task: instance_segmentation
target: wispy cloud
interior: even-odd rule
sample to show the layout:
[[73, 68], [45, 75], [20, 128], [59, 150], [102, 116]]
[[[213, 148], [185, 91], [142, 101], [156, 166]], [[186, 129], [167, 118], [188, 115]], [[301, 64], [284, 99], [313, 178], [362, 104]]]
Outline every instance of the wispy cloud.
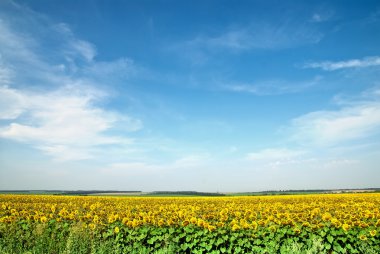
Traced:
[[[26, 7], [10, 2], [7, 8], [14, 9], [19, 15], [13, 16], [1, 12], [0, 27], [0, 117], [2, 121], [0, 125], [0, 138], [10, 139], [29, 145], [58, 160], [78, 160], [92, 158], [97, 147], [107, 145], [123, 145], [131, 143], [131, 139], [127, 137], [129, 132], [139, 130], [143, 127], [141, 121], [127, 115], [107, 109], [104, 103], [110, 96], [106, 90], [98, 88], [100, 83], [106, 86], [107, 80], [103, 77], [111, 75], [124, 78], [137, 71], [133, 61], [127, 58], [123, 58], [108, 62], [100, 62], [95, 60], [96, 50], [94, 45], [77, 37], [66, 23], [55, 24], [46, 18], [30, 10]], [[121, 136], [112, 133], [118, 132]]]
[[1, 54], [0, 56], [0, 84], [6, 85], [10, 83], [11, 77], [12, 75], [12, 71], [10, 69], [3, 65], [2, 61], [1, 60]]
[[132, 131], [139, 130], [142, 126], [139, 120], [127, 118], [114, 112], [102, 109], [96, 105], [96, 101], [101, 100], [103, 94], [92, 88], [88, 88], [78, 85], [74, 87], [67, 87], [54, 91], [43, 94], [35, 93], [23, 90], [18, 90], [5, 87], [0, 87], [0, 101], [3, 107], [1, 112], [0, 119], [8, 119], [8, 124], [0, 126], [0, 137], [10, 139], [29, 144], [56, 158], [61, 160], [84, 159], [91, 157], [90, 151], [92, 147], [101, 145], [120, 144], [130, 143], [132, 141], [127, 138], [115, 136], [105, 133], [121, 123], [127, 124], [124, 130], [128, 129]]
[[202, 65], [208, 62], [212, 57], [219, 56], [221, 51], [225, 53], [238, 53], [253, 50], [278, 50], [298, 47], [305, 45], [318, 43], [325, 36], [311, 23], [306, 21], [302, 22], [289, 19], [284, 19], [276, 23], [268, 21], [253, 21], [247, 24], [231, 25], [212, 33], [204, 33], [200, 32], [195, 36], [188, 40], [177, 43], [171, 46], [170, 49], [176, 52], [180, 52], [179, 55], [189, 60], [194, 65]]
[[378, 90], [373, 90], [370, 97], [367, 92], [362, 97], [352, 100], [346, 102], [340, 101], [339, 108], [335, 110], [315, 111], [304, 115], [297, 118], [292, 121], [293, 139], [299, 142], [304, 142], [326, 146], [341, 145], [347, 142], [368, 138], [380, 132], [380, 99]]
[[329, 9], [330, 10], [322, 9], [313, 13], [310, 19], [311, 22], [320, 23], [328, 21], [332, 19], [334, 15], [334, 11]]
[[195, 168], [202, 167], [210, 161], [210, 157], [208, 155], [200, 154], [190, 154], [176, 159], [170, 162], [166, 163], [157, 163], [135, 162], [127, 162], [115, 163], [111, 164], [104, 168], [100, 170], [103, 174], [108, 175], [128, 176], [133, 175], [150, 175], [161, 174], [170, 171], [186, 170]]
[[221, 89], [223, 90], [235, 92], [250, 93], [257, 95], [274, 95], [296, 93], [301, 92], [319, 83], [322, 78], [321, 76], [316, 76], [314, 79], [305, 81], [295, 81], [293, 82], [285, 80], [273, 80], [261, 81], [254, 83], [235, 83], [225, 84], [221, 85]]
[[64, 23], [61, 23], [54, 26], [53, 27], [57, 32], [61, 34], [63, 38], [68, 42], [64, 44], [64, 48], [65, 56], [68, 57], [75, 57], [75, 58], [79, 56], [83, 58], [85, 60], [89, 62], [91, 62], [97, 54], [95, 46], [87, 41], [82, 40], [75, 37], [74, 33], [73, 33], [68, 25]]
[[328, 19], [324, 18], [326, 17], [319, 15], [321, 14], [315, 13], [314, 13], [311, 18], [312, 23], [313, 22], [318, 22], [316, 23], [322, 22]]
[[366, 20], [365, 18], [365, 23], [368, 24], [375, 23], [380, 21], [380, 7], [378, 8], [370, 14], [368, 18]]
[[315, 161], [315, 159], [311, 157], [308, 151], [299, 149], [278, 147], [274, 147], [270, 148], [267, 148], [257, 151], [246, 154], [245, 160], [249, 162], [253, 166], [262, 170], [267, 169], [274, 169], [284, 167], [291, 165], [295, 165], [311, 163]]
[[352, 59], [344, 61], [330, 61], [314, 62], [308, 63], [303, 66], [305, 68], [316, 68], [321, 69], [327, 71], [333, 71], [341, 69], [352, 68], [361, 68], [375, 66], [379, 66], [380, 64], [380, 57], [378, 56], [374, 56], [370, 57], [366, 57], [361, 59]]
[[311, 44], [318, 43], [323, 38], [323, 34], [307, 26], [306, 23], [304, 25], [287, 20], [279, 24], [263, 23], [255, 23], [245, 26], [229, 28], [216, 35], [212, 36], [199, 35], [185, 44], [189, 47], [204, 47], [209, 49], [224, 48], [234, 50], [263, 49], [273, 49], [290, 48], [306, 44]]
[[[16, 75], [12, 76], [13, 82], [20, 85], [25, 84], [29, 87], [33, 85], [39, 85], [60, 86], [66, 83], [72, 83], [74, 78], [77, 79], [89, 80], [94, 83], [99, 82], [105, 82], [112, 77], [112, 82], [116, 79], [127, 79], [143, 69], [138, 68], [132, 59], [125, 57], [111, 61], [96, 61], [97, 51], [95, 45], [87, 41], [78, 38], [67, 24], [63, 23], [56, 24], [49, 20], [45, 17], [31, 11], [26, 6], [19, 6], [13, 3], [12, 8], [17, 9], [18, 16], [10, 17], [8, 13], [0, 13], [0, 80], [4, 81], [4, 69]], [[25, 23], [25, 19], [29, 20], [29, 23]]]
[[299, 150], [295, 150], [284, 148], [279, 148], [273, 149], [275, 148], [268, 148], [270, 149], [259, 150], [261, 151], [249, 153], [246, 158], [249, 160], [258, 161], [277, 161], [290, 160], [295, 158], [299, 158], [300, 156], [305, 154], [305, 151]]
[[96, 61], [86, 66], [80, 70], [82, 76], [90, 77], [95, 80], [101, 81], [108, 80], [112, 79], [113, 80], [117, 79], [122, 80], [128, 79], [132, 77], [138, 75], [136, 74], [146, 71], [141, 69], [136, 65], [132, 59], [128, 58], [121, 58], [111, 62]]

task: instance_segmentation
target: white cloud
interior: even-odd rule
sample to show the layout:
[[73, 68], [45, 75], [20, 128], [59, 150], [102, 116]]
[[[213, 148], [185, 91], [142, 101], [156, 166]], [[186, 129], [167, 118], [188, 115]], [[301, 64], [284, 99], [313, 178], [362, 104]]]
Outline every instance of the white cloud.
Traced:
[[5, 65], [2, 60], [2, 57], [0, 53], [0, 85], [6, 85], [10, 84], [11, 79], [12, 75], [12, 70], [6, 66]]
[[299, 142], [310, 142], [317, 145], [327, 145], [327, 146], [340, 144], [348, 141], [352, 141], [367, 138], [378, 133], [380, 129], [380, 99], [375, 89], [370, 97], [361, 98], [356, 100], [350, 101], [343, 104], [340, 101], [340, 108], [336, 110], [324, 111], [315, 111], [299, 117], [292, 121], [293, 135], [293, 139]]
[[352, 59], [344, 61], [339, 61], [335, 62], [331, 61], [315, 62], [308, 63], [304, 65], [304, 68], [318, 68], [327, 71], [332, 71], [341, 69], [352, 68], [361, 68], [375, 66], [379, 66], [380, 64], [380, 57], [378, 56], [373, 56], [371, 57], [367, 57], [360, 59]]
[[234, 146], [230, 146], [228, 149], [229, 154], [230, 153], [234, 153], [238, 151], [239, 150], [238, 147]]
[[108, 79], [113, 78], [111, 79], [118, 78], [128, 78], [138, 73], [139, 71], [137, 67], [132, 59], [125, 58], [121, 58], [111, 62], [94, 62], [82, 69], [83, 75], [90, 76], [96, 79], [97, 78], [101, 79], [105, 78]]
[[12, 31], [11, 25], [4, 20], [0, 18], [0, 51], [2, 62], [5, 62], [9, 59], [11, 59], [18, 64], [27, 63], [36, 66], [40, 66], [44, 65], [39, 59], [36, 54], [32, 50], [32, 48], [35, 48], [37, 43], [32, 37], [26, 34], [14, 31]]
[[100, 170], [103, 174], [108, 175], [117, 175], [121, 176], [132, 175], [144, 175], [161, 174], [165, 172], [173, 171], [186, 170], [194, 170], [206, 165], [206, 163], [210, 161], [210, 156], [202, 154], [190, 154], [178, 158], [170, 162], [166, 163], [157, 163], [135, 162], [126, 162], [114, 163], [105, 168]]
[[[122, 144], [129, 143], [130, 139], [110, 135], [105, 133], [120, 124], [126, 124], [130, 123], [131, 126], [123, 126], [124, 130], [136, 131], [142, 127], [141, 122], [98, 107], [96, 103], [103, 95], [95, 89], [77, 86], [75, 87], [65, 87], [58, 90], [39, 94], [28, 91], [12, 89], [7, 87], [0, 87], [0, 105], [7, 105], [4, 111], [0, 111], [0, 118], [13, 120], [8, 124], [1, 126], [0, 133], [0, 137], [14, 140], [30, 144], [35, 147], [58, 159], [81, 159], [90, 157], [89, 150], [94, 146], [114, 144]], [[74, 149], [78, 151], [77, 156], [74, 156]]]
[[284, 148], [271, 148], [267, 149], [261, 150], [257, 152], [249, 153], [246, 158], [249, 160], [256, 161], [273, 161], [271, 162], [280, 161], [285, 161], [300, 157], [301, 156], [305, 154], [305, 151], [299, 150], [295, 150]]
[[18, 117], [23, 111], [26, 105], [25, 104], [24, 98], [14, 90], [7, 87], [6, 86], [2, 87], [0, 85], [0, 119], [14, 119]]
[[315, 13], [315, 14], [312, 15], [312, 21], [315, 22], [322, 22], [323, 20], [323, 19], [320, 14]]
[[248, 84], [250, 83], [237, 83], [225, 84], [221, 85], [221, 89], [234, 92], [240, 92], [251, 93], [257, 95], [277, 95], [282, 94], [297, 93], [309, 88], [317, 84], [323, 77], [318, 76], [313, 79], [306, 81], [298, 81], [292, 82], [284, 80], [274, 80], [260, 81], [256, 83]]
[[189, 156], [185, 156], [176, 160], [170, 167], [177, 168], [187, 168], [191, 167], [198, 166], [205, 163], [209, 158], [209, 156], [207, 155], [187, 155]]
[[[0, 23], [0, 119], [3, 120], [0, 126], [0, 137], [13, 140], [27, 144], [59, 160], [74, 160], [87, 159], [93, 157], [98, 146], [111, 145], [123, 145], [131, 143], [131, 139], [125, 136], [127, 132], [141, 130], [142, 122], [138, 119], [112, 111], [106, 109], [102, 104], [109, 96], [105, 91], [95, 87], [103, 87], [111, 82], [103, 77], [116, 76], [128, 77], [125, 73], [137, 72], [132, 60], [125, 58], [108, 62], [99, 62], [95, 60], [96, 50], [94, 45], [77, 37], [66, 23], [54, 24], [46, 17], [34, 12], [25, 6], [9, 2], [9, 13], [0, 11], [1, 16]], [[120, 133], [121, 137], [112, 133]], [[19, 15], [10, 15], [14, 12]]]
[[312, 22], [319, 23], [328, 21], [333, 17], [334, 13], [333, 11], [329, 10], [321, 10], [321, 11], [313, 13], [310, 21]]
[[210, 49], [221, 48], [225, 48], [235, 50], [262, 49], [273, 49], [290, 48], [306, 44], [312, 44], [317, 43], [322, 39], [323, 35], [319, 32], [309, 27], [305, 24], [303, 25], [299, 23], [289, 21], [285, 21], [280, 24], [260, 23], [255, 23], [245, 26], [230, 28], [214, 36], [209, 36], [199, 35], [195, 38], [187, 42], [186, 46], [190, 48], [199, 47], [205, 47]]
[[78, 55], [85, 59], [86, 61], [91, 62], [97, 54], [95, 46], [87, 41], [81, 40], [75, 37], [75, 36], [71, 29], [67, 24], [63, 23], [60, 23], [52, 27], [58, 32], [59, 32], [66, 41], [65, 47], [66, 51], [66, 54], [70, 56], [77, 57]]
[[122, 163], [114, 163], [105, 168], [100, 170], [100, 172], [106, 175], [117, 176], [145, 175], [149, 175], [160, 172], [166, 168], [164, 166], [158, 165], [149, 164], [141, 162], [124, 162]]
[[89, 62], [93, 60], [96, 54], [96, 50], [94, 46], [90, 43], [86, 41], [80, 40], [72, 40], [71, 43], [72, 48], [85, 58]]
[[53, 157], [56, 161], [63, 161], [82, 160], [89, 159], [93, 157], [91, 153], [88, 149], [88, 147], [76, 147], [64, 145], [44, 145], [40, 146], [35, 147], [42, 151], [46, 154]]
[[172, 45], [169, 49], [178, 53], [178, 55], [187, 59], [194, 65], [202, 65], [208, 62], [212, 56], [220, 56], [220, 50], [228, 50], [225, 52], [242, 52], [250, 50], [277, 50], [297, 47], [305, 45], [318, 43], [325, 36], [319, 31], [309, 22], [301, 22], [284, 18], [279, 22], [271, 22], [253, 21], [248, 24], [232, 25], [212, 33], [200, 33], [188, 40]]

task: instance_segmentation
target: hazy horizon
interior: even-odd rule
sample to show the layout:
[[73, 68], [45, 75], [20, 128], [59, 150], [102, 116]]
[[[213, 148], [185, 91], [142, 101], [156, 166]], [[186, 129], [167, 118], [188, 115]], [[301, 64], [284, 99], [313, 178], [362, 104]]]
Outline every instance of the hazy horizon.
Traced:
[[376, 1], [187, 1], [134, 1], [67, 0], [63, 1], [5, 0], [0, 2], [0, 190], [48, 190], [130, 190], [153, 191], [164, 190], [214, 192], [247, 192], [271, 190], [333, 189], [377, 188], [380, 181], [380, 22], [380, 3]]

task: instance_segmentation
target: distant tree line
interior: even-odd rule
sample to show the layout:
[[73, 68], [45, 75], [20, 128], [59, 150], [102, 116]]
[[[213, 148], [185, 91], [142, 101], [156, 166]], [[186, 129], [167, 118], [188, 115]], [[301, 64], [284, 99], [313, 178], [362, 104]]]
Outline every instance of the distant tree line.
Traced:
[[192, 191], [155, 191], [148, 194], [151, 195], [181, 195], [198, 196], [225, 196], [225, 194], [219, 193], [202, 192]]
[[104, 191], [100, 190], [78, 190], [76, 191], [64, 191], [57, 195], [81, 195], [98, 194], [108, 194], [113, 193], [117, 194], [130, 193], [141, 193], [141, 191], [116, 191], [108, 190]]

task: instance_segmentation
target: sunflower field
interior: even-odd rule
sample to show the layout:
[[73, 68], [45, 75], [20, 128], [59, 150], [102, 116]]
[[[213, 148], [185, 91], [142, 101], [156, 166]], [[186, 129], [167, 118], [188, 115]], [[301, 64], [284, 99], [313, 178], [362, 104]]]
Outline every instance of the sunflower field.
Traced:
[[20, 195], [0, 195], [0, 253], [187, 253], [380, 253], [380, 194], [330, 194], [235, 197], [111, 197], [77, 196]]

